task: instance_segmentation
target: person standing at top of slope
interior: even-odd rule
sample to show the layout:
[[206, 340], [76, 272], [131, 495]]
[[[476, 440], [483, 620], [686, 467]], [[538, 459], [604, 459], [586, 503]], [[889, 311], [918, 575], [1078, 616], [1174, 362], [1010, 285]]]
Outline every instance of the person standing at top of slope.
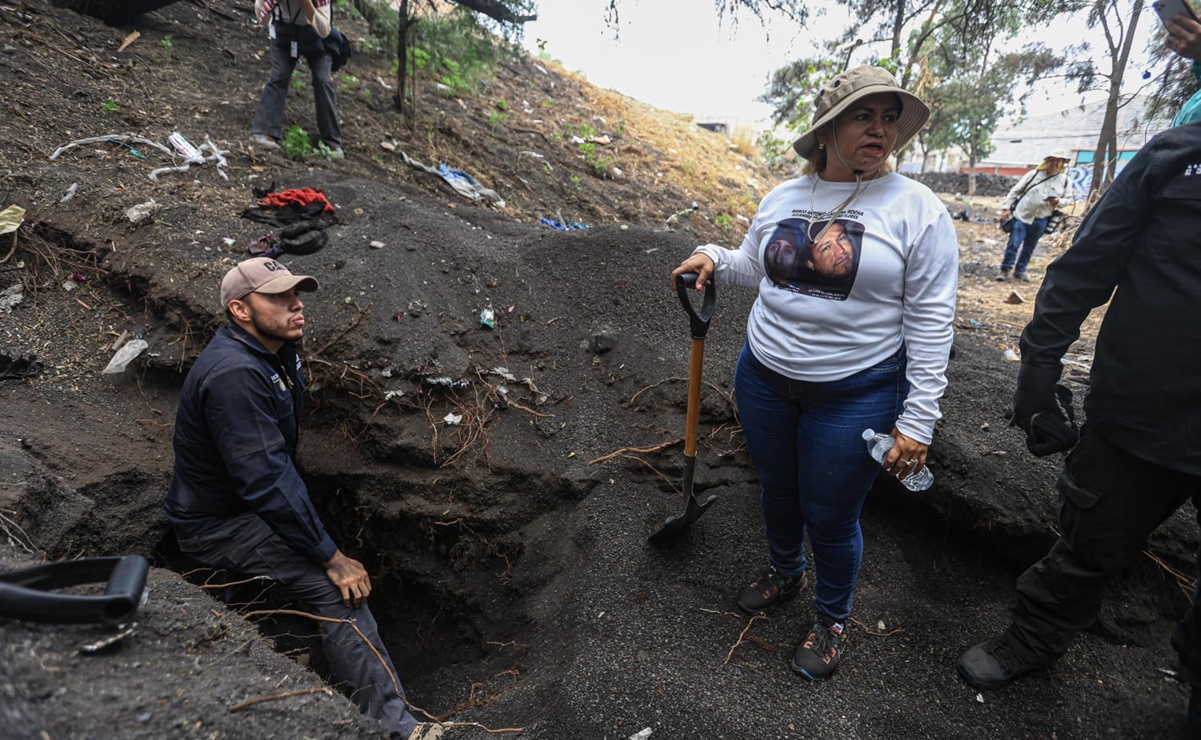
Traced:
[[317, 615], [337, 621], [321, 622], [323, 648], [336, 681], [349, 687], [361, 712], [381, 720], [395, 740], [436, 740], [444, 728], [437, 723], [418, 723], [408, 710], [402, 688], [366, 601], [372, 592], [371, 579], [361, 562], [344, 554], [326, 532], [297, 469], [295, 457], [305, 385], [297, 345], [302, 338], [305, 320], [298, 292], [318, 289], [315, 278], [293, 274], [278, 261], [260, 257], [241, 262], [227, 272], [221, 284], [221, 302], [230, 323], [220, 328], [187, 374], [181, 393], [174, 434], [175, 472], [163, 508], [175, 531], [181, 551], [201, 563], [249, 577], [265, 576], [279, 583], [289, 596]]
[[1012, 214], [1014, 219], [996, 280], [1008, 280], [1012, 272], [1013, 278], [1022, 281], [1030, 281], [1027, 269], [1032, 255], [1056, 207], [1067, 194], [1069, 182], [1064, 170], [1071, 156], [1064, 150], [1057, 150], [1047, 154], [1042, 163], [1019, 179], [1008, 193], [1001, 215], [1002, 222]]
[[[958, 249], [953, 223], [945, 206], [924, 185], [889, 171], [888, 156], [911, 141], [929, 118], [929, 108], [883, 69], [863, 65], [834, 77], [816, 96], [812, 126], [793, 145], [805, 162], [801, 176], [782, 183], [764, 198], [739, 250], [701, 246], [671, 274], [697, 272], [700, 285], [712, 279], [759, 290], [747, 323], [747, 338], [735, 371], [735, 396], [749, 452], [757, 468], [769, 556], [768, 569], [737, 595], [738, 606], [747, 613], [766, 612], [798, 593], [806, 583], [805, 536], [812, 546], [817, 575], [813, 601], [816, 618], [791, 660], [792, 670], [814, 681], [833, 675], [839, 664], [863, 549], [858, 514], [880, 467], [867, 453], [860, 434], [867, 428], [890, 429], [895, 442], [883, 462], [884, 470], [902, 479], [924, 467], [945, 385], [956, 297]], [[828, 245], [828, 258], [814, 253], [813, 245]]]
[[278, 151], [283, 134], [285, 106], [291, 78], [298, 60], [301, 56], [305, 58], [311, 73], [317, 121], [322, 143], [327, 147], [332, 158], [339, 159], [344, 156], [338, 116], [336, 94], [332, 78], [332, 59], [323, 41], [331, 32], [330, 0], [255, 0], [256, 18], [272, 17], [269, 29], [271, 73], [263, 89], [253, 122], [252, 142], [269, 149]]

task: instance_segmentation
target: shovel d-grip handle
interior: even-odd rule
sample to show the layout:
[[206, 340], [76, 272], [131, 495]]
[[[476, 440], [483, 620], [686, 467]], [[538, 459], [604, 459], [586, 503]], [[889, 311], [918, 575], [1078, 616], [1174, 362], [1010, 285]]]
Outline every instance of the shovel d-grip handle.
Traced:
[[687, 292], [697, 287], [698, 273], [686, 272], [676, 276], [676, 290], [682, 305], [689, 316], [691, 332], [693, 339], [705, 339], [716, 305], [716, 284], [712, 279], [704, 288], [704, 295], [699, 314]]
[[[46, 564], [0, 574], [0, 618], [11, 618], [34, 622], [68, 624], [97, 623], [117, 626], [131, 621], [141, 603], [149, 568], [147, 558], [137, 555], [80, 559]], [[85, 595], [56, 593], [49, 590], [101, 581], [108, 581], [103, 595]]]

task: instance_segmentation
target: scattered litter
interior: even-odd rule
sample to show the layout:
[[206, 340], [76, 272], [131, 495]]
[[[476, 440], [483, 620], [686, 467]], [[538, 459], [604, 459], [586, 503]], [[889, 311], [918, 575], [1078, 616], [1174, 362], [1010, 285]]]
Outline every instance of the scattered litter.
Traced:
[[486, 198], [497, 208], [504, 208], [506, 204], [496, 191], [481, 186], [475, 179], [465, 172], [453, 169], [441, 162], [437, 168], [429, 167], [410, 157], [403, 151], [398, 152], [408, 165], [415, 168], [440, 177], [458, 193], [471, 200], [478, 203], [481, 199]]
[[444, 420], [448, 426], [452, 426], [457, 425], [461, 422], [462, 418], [461, 414], [448, 413], [444, 418]]
[[129, 363], [137, 357], [148, 348], [148, 344], [145, 340], [139, 339], [135, 339], [122, 346], [120, 350], [115, 354], [106, 367], [102, 370], [102, 374], [115, 374], [124, 372]]
[[25, 209], [15, 205], [11, 205], [0, 211], [0, 235], [15, 232], [21, 225], [24, 219]]
[[153, 198], [143, 203], [132, 206], [125, 211], [125, 215], [131, 223], [137, 224], [153, 216], [159, 206]]
[[980, 430], [985, 432], [990, 431], [991, 427], [989, 423], [985, 422], [980, 425]]
[[466, 378], [454, 379], [448, 376], [438, 376], [423, 379], [425, 384], [431, 386], [448, 388], [452, 389], [469, 387], [469, 382]]
[[117, 50], [118, 53], [122, 52], [134, 42], [140, 38], [140, 31], [134, 30], [126, 36]]
[[385, 243], [381, 241], [376, 240], [370, 242], [369, 246], [373, 249], [382, 249], [385, 245]]
[[546, 157], [542, 154], [534, 151], [525, 150], [521, 152], [520, 151], [520, 155], [528, 156], [539, 159], [543, 159]]
[[43, 363], [37, 359], [36, 355], [30, 354], [26, 355], [14, 350], [9, 350], [0, 354], [0, 379], [7, 379], [27, 377], [33, 377], [39, 374], [43, 368]]
[[680, 210], [674, 213], [666, 220], [665, 224], [669, 225], [680, 218], [688, 215], [700, 209], [699, 203], [694, 201], [689, 208]]
[[652, 727], [648, 727], [630, 736], [629, 740], [645, 740], [650, 737], [652, 733]]
[[1021, 304], [1025, 302], [1024, 298], [1018, 291], [1014, 290], [1009, 295], [1005, 300], [1006, 303], [1016, 305]]
[[397, 146], [395, 142], [386, 140], [380, 143], [380, 147], [384, 150], [390, 152], [394, 152], [397, 150]]
[[118, 632], [105, 638], [81, 646], [80, 652], [87, 655], [95, 654], [113, 645], [127, 637], [133, 634], [137, 626], [136, 622]]
[[516, 377], [505, 367], [494, 367], [488, 371], [489, 374], [498, 376], [510, 382], [516, 382]]
[[884, 631], [886, 628], [885, 622], [882, 620], [878, 620], [877, 627], [878, 631]]
[[127, 339], [129, 335], [129, 331], [124, 329], [111, 346], [109, 350], [115, 352]]
[[405, 395], [405, 392], [402, 390], [388, 390], [384, 395], [385, 401], [391, 400], [397, 398], [399, 398]]
[[971, 326], [976, 327], [984, 327], [985, 325], [984, 323], [979, 321], [975, 319], [969, 319], [968, 322]]
[[1177, 671], [1167, 668], [1163, 668], [1161, 667], [1156, 669], [1166, 677], [1173, 680], [1177, 680], [1178, 675]]
[[72, 183], [67, 190], [64, 196], [59, 201], [60, 204], [65, 203], [71, 200], [76, 194], [78, 187], [78, 183]]
[[11, 314], [13, 307], [22, 302], [24, 297], [23, 290], [23, 283], [19, 282], [0, 292], [0, 310], [7, 314]]
[[1010, 348], [1006, 348], [1003, 353], [1006, 360], [1015, 361], [1020, 361], [1021, 357]]
[[984, 702], [984, 698], [982, 694], [983, 693], [977, 693], [976, 696], [976, 701], [979, 703], [983, 704]]
[[597, 136], [589, 137], [588, 141], [595, 144], [606, 145], [610, 144], [612, 140], [608, 135], [601, 135]]
[[492, 307], [488, 306], [481, 310], [479, 321], [481, 328], [493, 329], [495, 326], [495, 313]]
[[570, 221], [562, 222], [544, 217], [540, 219], [540, 222], [557, 230], [563, 231], [584, 230], [591, 227], [577, 222]]
[[197, 147], [193, 145], [178, 132], [174, 132], [168, 137], [169, 147], [154, 140], [132, 134], [120, 134], [106, 135], [75, 140], [57, 148], [50, 156], [49, 160], [54, 160], [66, 151], [80, 145], [104, 142], [112, 142], [128, 148], [139, 158], [145, 158], [142, 154], [133, 149], [132, 144], [136, 143], [156, 148], [173, 160], [184, 159], [183, 165], [158, 168], [149, 173], [148, 178], [156, 182], [159, 175], [170, 172], [187, 172], [192, 165], [215, 164], [219, 175], [227, 181], [229, 177], [223, 169], [228, 165], [225, 156], [229, 151], [218, 148], [206, 134], [205, 143]]

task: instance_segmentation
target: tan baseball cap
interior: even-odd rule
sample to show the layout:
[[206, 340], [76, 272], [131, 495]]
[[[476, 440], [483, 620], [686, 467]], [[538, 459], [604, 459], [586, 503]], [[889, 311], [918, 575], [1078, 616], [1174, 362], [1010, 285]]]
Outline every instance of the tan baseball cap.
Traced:
[[285, 265], [273, 259], [260, 257], [242, 261], [227, 272], [222, 281], [221, 290], [221, 306], [224, 311], [232, 300], [239, 300], [254, 292], [269, 294], [283, 293], [293, 288], [302, 291], [315, 291], [320, 286], [314, 277], [302, 275], [293, 275]]

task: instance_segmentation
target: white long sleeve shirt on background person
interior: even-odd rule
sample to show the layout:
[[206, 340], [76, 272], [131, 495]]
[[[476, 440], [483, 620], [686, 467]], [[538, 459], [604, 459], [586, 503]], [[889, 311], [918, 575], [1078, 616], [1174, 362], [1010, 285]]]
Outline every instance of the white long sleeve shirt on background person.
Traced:
[[[271, 0], [255, 0], [254, 8], [255, 17], [269, 23], [268, 17], [274, 18], [278, 9], [278, 17], [285, 22], [297, 25], [311, 25], [303, 12], [303, 5], [301, 0], [279, 0], [275, 3]], [[331, 1], [314, 0], [315, 12], [314, 18], [311, 24], [320, 38], [326, 38], [329, 34], [332, 27], [331, 16]], [[270, 38], [275, 38], [272, 30]]]
[[[757, 359], [770, 369], [792, 379], [815, 382], [836, 381], [877, 365], [905, 344], [911, 388], [896, 428], [913, 439], [929, 445], [939, 413], [939, 401], [946, 387], [946, 370], [952, 339], [957, 286], [958, 245], [949, 211], [928, 188], [906, 177], [891, 172], [874, 179], [837, 220], [860, 224], [862, 231], [852, 272], [838, 288], [798, 281], [789, 283], [769, 275], [768, 247], [784, 233], [795, 233], [802, 243], [811, 218], [836, 207], [854, 191], [855, 182], [820, 182], [813, 196], [814, 175], [787, 180], [765, 196], [740, 248], [733, 250], [710, 244], [696, 248], [716, 262], [715, 277], [719, 283], [759, 288], [759, 295], [748, 316], [747, 340]], [[822, 221], [811, 230], [816, 237]]]
[[[1049, 176], [1046, 172], [1035, 169], [1023, 176], [1008, 193], [1005, 202], [1005, 210], [1009, 210], [1015, 218], [1028, 225], [1037, 219], [1050, 217], [1056, 206], [1045, 201], [1049, 197], [1065, 199], [1069, 182], [1066, 173]], [[1023, 190], [1029, 186], [1028, 190], [1023, 194]]]

